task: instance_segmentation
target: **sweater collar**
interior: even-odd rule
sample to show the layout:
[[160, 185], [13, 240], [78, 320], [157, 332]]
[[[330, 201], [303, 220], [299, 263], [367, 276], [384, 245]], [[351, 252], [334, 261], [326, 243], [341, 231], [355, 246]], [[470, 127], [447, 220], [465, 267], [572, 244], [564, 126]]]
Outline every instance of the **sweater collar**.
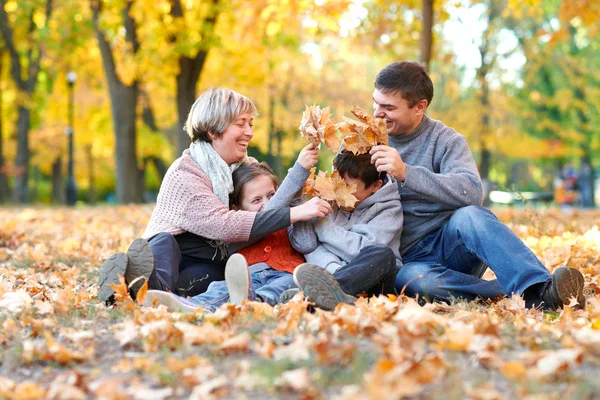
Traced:
[[429, 129], [432, 124], [432, 120], [425, 114], [421, 122], [414, 130], [407, 134], [399, 135], [390, 135], [389, 138], [392, 142], [399, 143], [406, 143], [412, 140], [417, 137], [422, 133]]

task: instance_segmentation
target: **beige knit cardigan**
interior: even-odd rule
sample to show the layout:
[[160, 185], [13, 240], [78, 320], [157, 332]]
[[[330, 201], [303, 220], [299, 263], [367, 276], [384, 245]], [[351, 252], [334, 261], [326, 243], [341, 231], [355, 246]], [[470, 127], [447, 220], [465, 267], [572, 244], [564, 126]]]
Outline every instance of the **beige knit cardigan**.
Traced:
[[227, 242], [242, 242], [248, 240], [255, 217], [257, 212], [228, 210], [213, 192], [211, 180], [191, 158], [189, 150], [185, 150], [180, 158], [174, 161], [168, 170], [162, 182], [157, 199], [157, 203], [150, 220], [142, 237], [147, 239], [161, 232], [165, 232], [175, 235], [185, 232], [189, 232], [211, 240]]

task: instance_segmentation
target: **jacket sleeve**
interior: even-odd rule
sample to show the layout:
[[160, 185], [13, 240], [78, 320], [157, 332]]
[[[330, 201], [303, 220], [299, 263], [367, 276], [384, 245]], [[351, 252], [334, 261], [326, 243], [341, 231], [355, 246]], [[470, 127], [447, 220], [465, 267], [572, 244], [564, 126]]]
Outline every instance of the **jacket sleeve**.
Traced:
[[471, 151], [465, 138], [461, 135], [454, 135], [446, 144], [443, 150], [439, 174], [421, 166], [406, 165], [406, 174], [404, 182], [398, 182], [402, 186], [407, 187], [422, 195], [432, 202], [453, 209], [471, 205], [482, 205], [483, 191], [481, 180]]
[[367, 223], [352, 225], [349, 230], [337, 225], [327, 218], [320, 220], [315, 226], [315, 230], [318, 240], [330, 251], [346, 263], [352, 261], [359, 253], [361, 249], [367, 246], [376, 244], [388, 246], [393, 249], [398, 249], [400, 244], [400, 238], [402, 230], [403, 217], [400, 202], [398, 201], [396, 206], [377, 212], [376, 216]]

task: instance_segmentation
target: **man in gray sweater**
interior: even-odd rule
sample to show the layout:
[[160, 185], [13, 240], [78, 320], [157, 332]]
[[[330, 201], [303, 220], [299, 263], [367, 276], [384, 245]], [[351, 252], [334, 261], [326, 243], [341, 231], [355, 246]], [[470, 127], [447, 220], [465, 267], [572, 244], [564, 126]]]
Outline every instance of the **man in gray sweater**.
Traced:
[[[547, 269], [515, 234], [497, 219], [493, 213], [482, 207], [482, 183], [471, 151], [464, 137], [441, 122], [428, 117], [425, 113], [433, 97], [433, 84], [427, 73], [419, 64], [411, 62], [395, 62], [382, 69], [377, 76], [373, 96], [375, 116], [386, 120], [389, 137], [389, 146], [380, 145], [371, 148], [372, 161], [380, 172], [385, 172], [397, 179], [404, 212], [404, 225], [401, 238], [400, 250], [404, 264], [396, 277], [396, 289], [407, 294], [431, 300], [490, 298], [514, 294], [522, 295], [528, 306], [541, 306], [548, 309], [559, 309], [575, 298], [580, 308], [586, 306], [583, 294], [584, 278], [578, 270], [562, 267], [550, 274]], [[488, 266], [494, 271], [497, 280], [487, 281], [480, 278]]]

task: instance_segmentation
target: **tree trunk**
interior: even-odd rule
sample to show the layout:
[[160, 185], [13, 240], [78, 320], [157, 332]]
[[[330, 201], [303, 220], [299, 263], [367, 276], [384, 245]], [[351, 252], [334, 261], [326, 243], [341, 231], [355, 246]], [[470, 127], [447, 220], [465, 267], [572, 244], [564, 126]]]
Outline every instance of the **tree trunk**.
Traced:
[[420, 43], [421, 63], [426, 70], [428, 70], [431, 58], [433, 35], [434, 2], [434, 0], [422, 0], [422, 11], [423, 15], [422, 24], [422, 30], [420, 38]]
[[58, 156], [52, 165], [52, 200], [54, 204], [64, 204], [65, 198], [65, 193], [62, 172], [62, 157]]
[[[0, 33], [3, 39], [5, 47], [8, 51], [11, 61], [10, 73], [19, 91], [29, 98], [33, 95], [37, 83], [37, 79], [40, 69], [40, 62], [45, 48], [40, 43], [37, 47], [33, 39], [37, 26], [33, 20], [34, 13], [30, 13], [28, 38], [31, 42], [31, 47], [25, 57], [18, 52], [14, 42], [13, 36], [5, 6], [5, 0], [0, 0]], [[31, 110], [21, 104], [18, 108], [17, 131], [17, 138], [18, 142], [17, 149], [15, 187], [14, 198], [17, 203], [24, 203], [29, 201], [29, 190], [28, 186], [30, 154], [28, 144], [28, 138], [31, 116]], [[45, 20], [47, 25], [52, 12], [52, 0], [46, 0], [45, 7]], [[21, 64], [22, 59], [26, 59], [26, 68]], [[25, 68], [27, 73], [23, 74]]]
[[93, 204], [96, 202], [95, 191], [95, 184], [94, 165], [94, 161], [92, 151], [92, 147], [93, 146], [89, 145], [85, 147], [85, 152], [87, 160], [88, 168], [88, 180], [89, 184], [88, 188], [87, 199], [89, 204]]
[[117, 183], [116, 192], [117, 202], [122, 204], [143, 202], [143, 186], [140, 190], [139, 179], [139, 171], [137, 162], [136, 143], [136, 117], [138, 89], [136, 83], [130, 86], [126, 86], [119, 81], [113, 81], [111, 86], [109, 79], [109, 87], [112, 86], [111, 95], [111, 106], [113, 118], [113, 128], [115, 133], [116, 143], [115, 152]]
[[[121, 204], [133, 203], [142, 201], [143, 188], [140, 189], [139, 181], [140, 171], [137, 164], [136, 141], [136, 130], [138, 91], [138, 84], [136, 80], [130, 85], [124, 84], [117, 75], [115, 61], [109, 44], [99, 26], [98, 21], [102, 2], [95, 0], [91, 0], [92, 19], [100, 50], [105, 74], [108, 82], [113, 120], [113, 128], [116, 140], [115, 156], [117, 181], [116, 186], [116, 194], [117, 202]], [[136, 37], [135, 23], [129, 14], [133, 2], [127, 2], [123, 10], [123, 16], [127, 42], [131, 44], [134, 54], [139, 47]]]
[[[206, 61], [210, 47], [209, 43], [211, 40], [219, 13], [219, 0], [211, 0], [212, 6], [211, 12], [204, 21], [199, 23], [202, 33], [204, 45], [198, 52], [196, 56], [192, 58], [181, 56], [179, 60], [180, 71], [176, 77], [177, 97], [177, 108], [179, 125], [177, 131], [177, 157], [190, 146], [191, 139], [183, 130], [187, 117], [196, 98], [196, 92], [197, 84]], [[171, 0], [171, 15], [176, 18], [183, 18], [183, 10], [179, 0]]]
[[14, 198], [15, 202], [21, 204], [29, 202], [29, 188], [28, 184], [29, 172], [29, 161], [30, 157], [29, 142], [29, 131], [31, 115], [30, 109], [22, 106], [18, 106], [17, 133], [17, 146], [15, 183]]
[[150, 157], [150, 160], [154, 165], [158, 175], [161, 182], [166, 174], [168, 167], [163, 160], [159, 157], [153, 156], [154, 157]]
[[0, 48], [0, 204], [7, 202], [10, 198], [10, 189], [8, 184], [8, 180], [6, 171], [6, 167], [4, 159], [3, 136], [3, 126], [2, 113], [3, 105], [2, 80], [2, 72], [4, 53], [2, 48]]
[[[274, 90], [270, 89], [269, 92], [269, 98], [268, 121], [268, 139], [267, 158], [267, 162], [270, 167], [273, 167], [275, 163], [275, 154], [274, 150], [275, 138], [275, 129], [276, 131], [275, 122], [275, 101]], [[277, 174], [277, 171], [274, 172]]]

